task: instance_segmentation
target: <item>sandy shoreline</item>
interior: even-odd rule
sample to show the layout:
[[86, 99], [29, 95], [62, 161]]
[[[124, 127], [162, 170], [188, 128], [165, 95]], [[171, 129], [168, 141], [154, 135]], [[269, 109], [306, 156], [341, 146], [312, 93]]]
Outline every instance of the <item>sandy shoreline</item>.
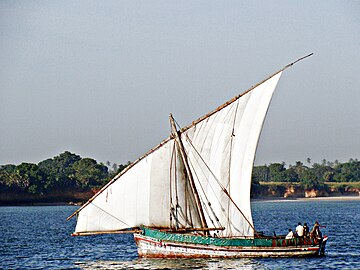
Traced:
[[251, 199], [251, 202], [290, 202], [309, 201], [360, 201], [360, 196], [335, 196], [333, 197], [323, 197], [307, 198], [303, 197], [299, 198], [284, 198], [280, 197], [266, 198], [261, 198]]

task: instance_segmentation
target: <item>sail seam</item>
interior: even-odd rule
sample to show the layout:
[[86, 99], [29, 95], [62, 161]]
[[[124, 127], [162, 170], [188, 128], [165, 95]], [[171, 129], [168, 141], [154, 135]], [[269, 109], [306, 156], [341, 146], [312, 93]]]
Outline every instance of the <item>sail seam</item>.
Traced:
[[[230, 144], [229, 159], [228, 176], [228, 187], [230, 193], [231, 191], [230, 179], [231, 171], [232, 151], [233, 141], [233, 137], [235, 136], [234, 131], [235, 133], [235, 127], [236, 119], [239, 103], [239, 99], [238, 99], [236, 104], [236, 108], [235, 108], [233, 124], [231, 133], [230, 138]], [[230, 203], [228, 203], [228, 214], [230, 211]], [[228, 223], [230, 223], [230, 215], [228, 215]]]
[[198, 152], [191, 142], [190, 138], [187, 137], [189, 141], [189, 142], [192, 146], [192, 147], [196, 152], [199, 156], [201, 160], [202, 160], [204, 164], [208, 169], [210, 173], [211, 173], [218, 184], [221, 188], [222, 190], [229, 198], [234, 205], [235, 207], [241, 214], [245, 220], [250, 226], [254, 231], [255, 234], [256, 232], [256, 231], [254, 227], [241, 210], [233, 200], [230, 195], [226, 189], [217, 178], [208, 165], [202, 157]]

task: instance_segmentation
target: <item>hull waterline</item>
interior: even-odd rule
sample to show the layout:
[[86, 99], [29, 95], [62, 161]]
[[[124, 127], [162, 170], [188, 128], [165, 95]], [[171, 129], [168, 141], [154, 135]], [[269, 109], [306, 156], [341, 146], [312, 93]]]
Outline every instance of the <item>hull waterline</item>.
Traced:
[[[321, 243], [304, 245], [283, 245], [279, 246], [273, 245], [269, 246], [253, 245], [223, 245], [209, 244], [185, 242], [182, 242], [156, 238], [144, 235], [139, 233], [133, 235], [138, 248], [138, 253], [140, 257], [153, 258], [244, 258], [267, 257], [296, 257], [319, 256], [324, 255], [327, 238], [326, 236]], [[214, 240], [222, 240], [217, 238]], [[251, 240], [246, 241], [251, 242]]]

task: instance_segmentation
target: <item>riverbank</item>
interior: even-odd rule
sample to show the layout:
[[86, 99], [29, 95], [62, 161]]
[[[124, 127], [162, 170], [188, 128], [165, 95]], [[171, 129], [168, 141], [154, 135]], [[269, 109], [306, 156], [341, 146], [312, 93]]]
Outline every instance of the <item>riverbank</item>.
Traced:
[[311, 201], [360, 201], [360, 196], [334, 196], [330, 197], [324, 197], [306, 198], [304, 197], [292, 198], [274, 197], [270, 198], [268, 197], [251, 199], [251, 202], [292, 202]]
[[280, 198], [296, 199], [307, 198], [323, 198], [346, 197], [356, 197], [360, 196], [360, 182], [326, 182], [324, 186], [318, 189], [304, 189], [299, 183], [279, 182], [261, 182], [258, 184], [254, 184], [252, 187], [252, 191], [251, 196], [253, 199]]
[[[304, 190], [299, 183], [277, 182], [263, 182], [252, 186], [252, 190], [251, 197], [252, 201], [278, 201], [327, 200], [360, 200], [360, 183], [327, 183], [325, 188], [318, 190], [314, 189], [310, 190]], [[58, 205], [81, 205], [93, 196], [99, 189], [90, 189], [92, 190], [80, 191], [59, 191], [41, 195], [28, 194], [24, 193], [10, 193], [0, 192], [0, 206], [21, 206]]]
[[[279, 197], [267, 197], [255, 198], [251, 199], [252, 203], [260, 202], [264, 203], [271, 202], [283, 202], [285, 203], [290, 202], [315, 201], [313, 202], [320, 201], [360, 201], [360, 196], [332, 196], [330, 197], [319, 197], [311, 198], [299, 197], [295, 198], [287, 197], [289, 198]], [[8, 202], [4, 204], [0, 204], [0, 208], [2, 206], [80, 206], [85, 202], [75, 202], [71, 201], [67, 202], [66, 201], [60, 202], [41, 202], [36, 201], [32, 202]]]
[[96, 192], [96, 190], [88, 190], [90, 191], [76, 192], [69, 192], [71, 191], [64, 192], [53, 192], [49, 194], [41, 195], [35, 195], [19, 193], [0, 193], [0, 206], [44, 206], [49, 205], [53, 206], [62, 205], [81, 205], [94, 195]]

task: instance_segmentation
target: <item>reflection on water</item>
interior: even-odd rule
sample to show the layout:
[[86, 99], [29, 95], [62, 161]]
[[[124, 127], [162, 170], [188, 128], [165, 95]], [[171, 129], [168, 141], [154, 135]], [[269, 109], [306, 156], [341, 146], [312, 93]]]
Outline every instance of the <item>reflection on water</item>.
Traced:
[[252, 259], [228, 259], [224, 260], [214, 259], [138, 259], [133, 261], [117, 262], [111, 261], [79, 262], [75, 264], [82, 269], [159, 269], [163, 270], [168, 269], [235, 269], [264, 269], [264, 265]]

